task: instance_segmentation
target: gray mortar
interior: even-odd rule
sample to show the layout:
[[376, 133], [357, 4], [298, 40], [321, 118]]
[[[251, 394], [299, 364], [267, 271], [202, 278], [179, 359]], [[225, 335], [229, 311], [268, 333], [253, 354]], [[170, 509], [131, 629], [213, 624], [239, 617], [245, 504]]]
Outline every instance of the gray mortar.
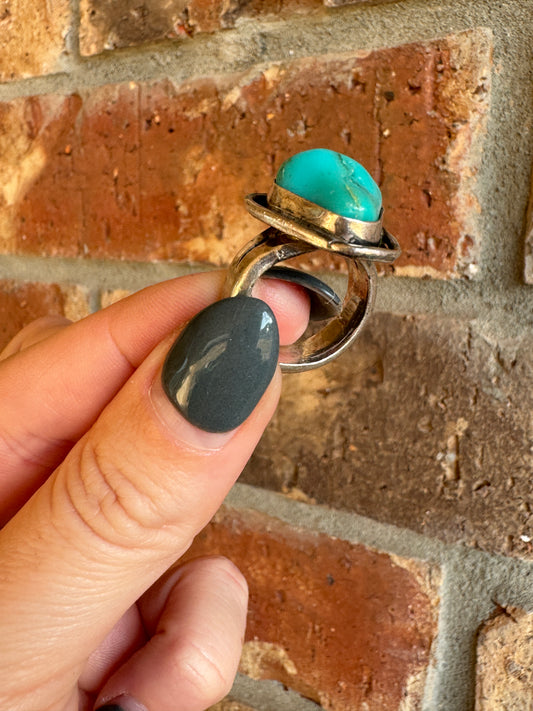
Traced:
[[433, 652], [433, 660], [428, 672], [422, 711], [469, 711], [473, 709], [475, 688], [475, 649], [476, 635], [480, 626], [498, 607], [512, 605], [533, 611], [533, 563], [488, 554], [459, 545], [449, 545], [413, 532], [357, 515], [320, 506], [293, 501], [282, 495], [242, 484], [236, 484], [225, 501], [233, 508], [256, 510], [294, 526], [320, 532], [396, 556], [423, 561], [442, 570], [442, 582], [439, 592], [441, 600], [437, 638]]
[[238, 673], [229, 697], [242, 703], [250, 705], [256, 711], [322, 711], [322, 707], [292, 691], [284, 688], [280, 683], [273, 681], [256, 681]]
[[19, 281], [34, 281], [54, 283], [81, 284], [90, 289], [112, 290], [117, 289], [124, 289], [135, 291], [154, 283], [207, 269], [206, 266], [167, 262], [141, 262], [113, 260], [54, 258], [44, 258], [29, 256], [19, 256], [1, 255], [0, 260], [0, 279], [15, 279]]
[[475, 646], [477, 633], [483, 621], [488, 619], [498, 606], [516, 605], [528, 610], [533, 610], [533, 592], [531, 583], [533, 578], [533, 565], [499, 556], [491, 556], [459, 546], [447, 548], [442, 564], [444, 575], [441, 591], [441, 604], [438, 635], [434, 663], [429, 672], [423, 711], [454, 711], [474, 709], [475, 692]]

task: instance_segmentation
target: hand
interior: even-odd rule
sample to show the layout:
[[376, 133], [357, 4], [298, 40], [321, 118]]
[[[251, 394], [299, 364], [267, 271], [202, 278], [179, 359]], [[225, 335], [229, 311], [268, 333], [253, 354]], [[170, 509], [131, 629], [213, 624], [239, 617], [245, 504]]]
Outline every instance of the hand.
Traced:
[[[224, 558], [197, 559], [177, 568], [171, 567], [214, 514], [244, 466], [275, 409], [280, 390], [280, 375], [277, 371], [251, 415], [231, 433], [207, 433], [190, 424], [172, 405], [161, 387], [161, 365], [177, 333], [191, 317], [217, 299], [223, 278], [218, 272], [181, 278], [153, 286], [75, 324], [56, 318], [44, 318], [24, 329], [0, 355], [0, 609], [0, 709], [15, 711], [86, 711], [107, 704], [129, 711], [201, 711], [220, 699], [230, 689], [240, 656], [246, 616], [247, 589], [244, 577]], [[302, 291], [281, 282], [266, 279], [257, 285], [255, 295], [269, 303], [278, 321], [281, 343], [290, 343], [300, 336], [307, 323], [308, 303]]]

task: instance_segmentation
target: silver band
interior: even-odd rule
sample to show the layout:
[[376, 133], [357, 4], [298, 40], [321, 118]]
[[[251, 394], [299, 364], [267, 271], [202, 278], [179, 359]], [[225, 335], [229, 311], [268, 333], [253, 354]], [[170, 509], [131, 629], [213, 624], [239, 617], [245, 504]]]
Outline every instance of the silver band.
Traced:
[[[340, 313], [326, 322], [318, 331], [307, 336], [305, 335], [294, 344], [280, 347], [280, 366], [283, 371], [296, 372], [319, 367], [335, 358], [353, 342], [366, 322], [374, 301], [376, 272], [372, 264], [364, 260], [355, 260], [345, 255], [348, 267], [348, 286]], [[224, 298], [241, 294], [250, 295], [257, 280], [275, 264], [317, 249], [305, 241], [297, 239], [270, 227], [249, 243], [236, 255], [229, 269], [224, 290]]]

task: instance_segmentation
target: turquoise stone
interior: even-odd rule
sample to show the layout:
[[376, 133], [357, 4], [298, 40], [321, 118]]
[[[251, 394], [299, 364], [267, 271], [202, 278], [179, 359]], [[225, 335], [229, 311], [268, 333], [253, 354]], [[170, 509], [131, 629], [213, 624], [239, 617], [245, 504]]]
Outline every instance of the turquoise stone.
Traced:
[[375, 221], [379, 219], [382, 202], [380, 189], [366, 169], [352, 158], [328, 149], [313, 149], [296, 154], [283, 163], [277, 174], [275, 182], [281, 187], [336, 214], [344, 217], [366, 221]]

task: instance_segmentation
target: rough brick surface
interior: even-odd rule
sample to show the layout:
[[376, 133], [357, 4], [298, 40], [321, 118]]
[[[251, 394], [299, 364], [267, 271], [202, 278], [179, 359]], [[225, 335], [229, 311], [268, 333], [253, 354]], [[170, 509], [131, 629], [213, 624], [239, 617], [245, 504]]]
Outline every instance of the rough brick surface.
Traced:
[[[286, 19], [297, 13], [318, 12], [323, 6], [336, 7], [352, 4], [376, 3], [380, 0], [179, 0], [170, 3], [159, 0], [146, 0], [140, 5], [129, 0], [80, 0], [80, 50], [83, 55], [88, 56], [117, 48], [138, 46], [144, 43], [176, 38], [187, 39], [201, 33], [210, 33], [234, 27], [239, 18], [273, 18]], [[394, 0], [381, 0], [389, 3]]]
[[477, 652], [477, 675], [475, 711], [533, 711], [533, 613], [527, 613], [521, 609], [510, 607], [499, 611], [495, 618], [484, 625], [479, 634]]
[[39, 0], [1, 0], [0, 5], [0, 81], [9, 81], [15, 79], [51, 73], [58, 68], [59, 59], [65, 51], [65, 37], [69, 28], [70, 18], [70, 9], [68, 0], [54, 0], [54, 2], [43, 2]]
[[531, 184], [531, 191], [526, 225], [525, 246], [525, 279], [526, 283], [533, 284], [533, 173], [532, 171]]
[[208, 711], [254, 711], [253, 708], [236, 701], [229, 699], [225, 699], [209, 709]]
[[92, 55], [115, 48], [136, 46], [143, 43], [175, 38], [187, 38], [199, 33], [212, 32], [233, 27], [237, 19], [244, 16], [252, 18], [275, 15], [283, 18], [295, 12], [305, 12], [322, 7], [322, 0], [178, 0], [170, 3], [159, 0], [146, 0], [140, 5], [129, 0], [81, 0], [80, 11], [80, 46], [82, 55]]
[[106, 290], [101, 293], [100, 298], [100, 304], [101, 308], [105, 308], [125, 298], [131, 294], [131, 290], [119, 289], [115, 289], [113, 290]]
[[4, 148], [8, 182], [0, 187], [1, 251], [49, 255], [188, 260], [226, 264], [241, 245], [257, 233], [259, 224], [245, 213], [243, 198], [247, 192], [268, 189], [282, 160], [300, 150], [321, 145], [350, 154], [365, 165], [382, 186], [387, 226], [398, 237], [404, 250], [397, 269], [408, 274], [453, 275], [473, 271], [479, 239], [471, 218], [477, 208], [471, 190], [479, 160], [478, 141], [484, 131], [490, 58], [489, 42], [485, 31], [472, 31], [440, 40], [365, 53], [300, 60], [227, 77], [199, 80], [177, 87], [166, 81], [148, 84], [121, 84], [88, 90], [81, 95], [36, 97], [0, 104], [0, 149]]
[[229, 510], [219, 514], [213, 523], [197, 537], [188, 557], [209, 553], [221, 553], [233, 560], [246, 576], [250, 589], [249, 615], [241, 671], [255, 678], [275, 679], [333, 711], [394, 711], [418, 709], [432, 641], [436, 632], [436, 605], [435, 572], [414, 561], [401, 560], [334, 538], [297, 529], [252, 512], [244, 514]]
[[529, 336], [519, 341], [500, 340], [497, 346], [475, 333], [468, 325], [435, 315], [414, 317], [375, 314], [358, 342], [343, 356], [319, 370], [285, 377], [281, 405], [244, 474], [246, 481], [342, 508], [452, 542], [461, 541], [493, 551], [533, 558], [533, 528], [531, 478], [533, 468], [532, 437], [533, 386], [532, 341]]
[[35, 319], [50, 314], [56, 314], [63, 315], [73, 320], [87, 316], [89, 309], [85, 292], [80, 288], [72, 286], [63, 287], [53, 284], [18, 283], [11, 281], [0, 281], [0, 350], [4, 348], [12, 337], [23, 327]]

